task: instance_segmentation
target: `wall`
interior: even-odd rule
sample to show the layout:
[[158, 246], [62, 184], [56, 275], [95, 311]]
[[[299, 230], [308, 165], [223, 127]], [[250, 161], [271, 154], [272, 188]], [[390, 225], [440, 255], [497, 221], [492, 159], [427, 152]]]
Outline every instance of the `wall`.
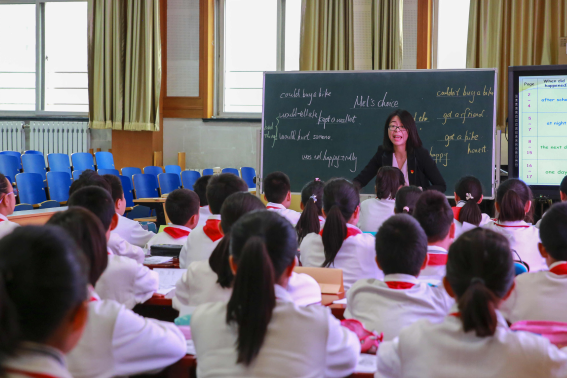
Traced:
[[112, 148], [112, 129], [90, 129], [90, 134], [91, 138], [90, 143], [90, 147], [96, 152], [99, 147], [103, 151], [107, 151]]
[[403, 0], [403, 58], [402, 69], [416, 69], [417, 57], [417, 40], [418, 0]]

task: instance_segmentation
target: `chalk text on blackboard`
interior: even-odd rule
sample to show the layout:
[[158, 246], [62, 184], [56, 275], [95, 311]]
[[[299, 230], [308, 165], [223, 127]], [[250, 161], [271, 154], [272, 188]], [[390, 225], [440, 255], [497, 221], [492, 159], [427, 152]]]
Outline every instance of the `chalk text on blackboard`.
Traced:
[[375, 107], [380, 108], [385, 107], [398, 108], [398, 100], [386, 100], [388, 91], [387, 93], [386, 91], [382, 99], [377, 101], [373, 98], [369, 96], [357, 96], [354, 104], [352, 109], [356, 109], [371, 108]]
[[275, 126], [273, 122], [269, 125], [264, 125], [264, 138], [269, 140], [273, 140], [271, 148], [272, 147], [273, 148], [278, 137], [278, 133], [279, 117], [276, 118], [276, 122]]
[[309, 98], [309, 102], [308, 105], [311, 105], [313, 98], [317, 98], [317, 97], [321, 98], [331, 97], [331, 92], [326, 88], [324, 89], [320, 87], [318, 93], [317, 91], [311, 92], [301, 88], [296, 88], [291, 92], [285, 92], [281, 93], [279, 97], [283, 99], [284, 98]]
[[346, 155], [337, 154], [333, 155], [334, 154], [328, 154], [328, 150], [322, 151], [322, 150], [314, 156], [312, 155], [302, 155], [302, 160], [311, 160], [328, 161], [328, 168], [339, 168], [340, 164], [339, 162], [343, 161], [347, 161], [354, 162], [354, 169], [348, 169], [352, 172], [356, 172], [357, 166], [357, 157], [354, 152], [350, 154]]
[[346, 116], [341, 118], [337, 117], [333, 117], [330, 115], [326, 116], [322, 116], [322, 112], [321, 110], [317, 123], [318, 125], [323, 124], [323, 128], [326, 129], [326, 124], [337, 124], [355, 123], [357, 117], [354, 115], [346, 114]]
[[440, 163], [445, 167], [449, 166], [448, 165], [448, 152], [436, 153], [433, 152], [433, 147], [431, 147], [430, 152], [431, 157], [435, 160], [436, 163]]

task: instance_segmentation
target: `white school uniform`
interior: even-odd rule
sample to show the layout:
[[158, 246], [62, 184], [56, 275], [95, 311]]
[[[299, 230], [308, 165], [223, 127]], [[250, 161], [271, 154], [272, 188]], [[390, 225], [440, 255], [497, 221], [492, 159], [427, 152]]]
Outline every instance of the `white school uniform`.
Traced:
[[448, 255], [448, 251], [441, 247], [437, 246], [429, 246], [429, 244], [427, 248], [428, 262], [426, 266], [420, 273], [418, 279], [420, 282], [427, 283], [435, 285], [442, 285], [442, 280], [446, 273], [446, 264]]
[[93, 292], [88, 309], [88, 321], [80, 340], [76, 346], [67, 356], [69, 370], [74, 378], [105, 378], [135, 375], [167, 367], [180, 359], [186, 354], [187, 346], [185, 338], [179, 329], [172, 323], [142, 317], [127, 309], [123, 305], [111, 300], [102, 300]]
[[451, 378], [506, 377], [523, 378], [546, 377], [567, 377], [567, 355], [541, 336], [525, 332], [514, 332], [510, 330], [503, 316], [497, 311], [497, 327], [494, 335], [487, 337], [477, 337], [474, 331], [465, 333], [460, 318], [451, 315], [447, 316], [442, 323], [433, 324], [427, 320], [420, 320], [401, 331], [399, 338], [381, 344], [377, 354], [377, 362], [378, 370], [374, 378], [422, 377], [427, 378]]
[[174, 225], [168, 225], [163, 231], [156, 234], [148, 242], [145, 248], [149, 253], [151, 250], [151, 246], [154, 245], [166, 244], [173, 245], [185, 245], [186, 242], [191, 230], [190, 228], [184, 226]]
[[[175, 295], [172, 301], [172, 307], [180, 312], [180, 316], [182, 316], [193, 313], [196, 307], [202, 304], [213, 302], [228, 302], [232, 293], [232, 288], [224, 288], [217, 282], [218, 276], [211, 268], [208, 260], [192, 262], [176, 285]], [[311, 277], [305, 274], [300, 274], [293, 272], [289, 280], [287, 290], [296, 304], [304, 306], [321, 302], [321, 292], [320, 287], [317, 282]]]
[[155, 234], [154, 232], [146, 230], [136, 221], [135, 221], [123, 216], [119, 216], [119, 221], [116, 228], [112, 232], [116, 233], [122, 237], [125, 240], [131, 244], [140, 247], [144, 247], [147, 243]]
[[385, 342], [398, 336], [402, 329], [420, 319], [427, 319], [434, 323], [439, 323], [445, 318], [454, 302], [441, 287], [434, 287], [418, 281], [416, 277], [404, 274], [390, 274], [384, 276], [384, 281], [373, 279], [358, 280], [347, 293], [347, 308], [344, 314], [344, 318], [353, 318], [362, 322], [366, 329], [384, 333]]
[[[370, 234], [365, 234], [355, 226], [347, 223], [347, 236], [336, 256], [331, 268], [339, 268], [343, 270], [343, 281], [345, 290], [347, 290], [358, 280], [368, 278], [383, 279], [383, 272], [378, 268], [375, 259], [375, 238]], [[300, 246], [300, 252], [302, 265], [308, 267], [320, 267], [324, 264], [325, 257], [321, 231], [319, 234], [311, 233], [305, 236]]]
[[394, 215], [395, 199], [385, 199], [371, 198], [362, 202], [360, 206], [360, 217], [358, 227], [365, 232], [377, 232], [381, 225], [389, 218]]
[[204, 226], [207, 220], [212, 214], [208, 205], [200, 207], [199, 212], [199, 221], [196, 227], [196, 228]]
[[115, 255], [122, 256], [130, 258], [139, 263], [143, 263], [145, 256], [145, 250], [135, 245], [131, 244], [124, 239], [118, 234], [113, 232], [110, 233], [110, 237], [107, 243], [107, 248]]
[[515, 287], [511, 294], [502, 304], [501, 310], [506, 319], [513, 323], [524, 320], [567, 322], [567, 297], [565, 294], [567, 291], [567, 261], [558, 261], [550, 266], [550, 271], [543, 271], [521, 274], [515, 278]]
[[322, 216], [318, 216], [319, 221], [320, 225], [320, 229], [323, 229], [325, 222], [325, 218]]
[[61, 378], [73, 378], [70, 372], [68, 371], [65, 357], [61, 351], [47, 345], [29, 342], [23, 342], [16, 355], [8, 357], [5, 361], [2, 361], [2, 366], [6, 371], [6, 377], [13, 378], [38, 378], [42, 377]]
[[268, 202], [265, 208], [269, 211], [273, 211], [279, 214], [285, 218], [295, 227], [297, 224], [301, 215], [302, 214], [298, 212], [290, 209], [285, 208], [283, 205], [276, 203]]
[[[509, 239], [511, 249], [515, 250], [522, 260], [529, 264], [530, 272], [548, 270], [545, 260], [540, 254], [538, 247], [540, 241], [539, 230], [532, 225], [523, 221], [497, 222], [488, 222], [484, 227], [503, 234]], [[513, 253], [514, 260], [518, 259], [517, 255]]]
[[210, 256], [222, 238], [223, 235], [220, 233], [219, 226], [221, 218], [220, 214], [214, 214], [209, 216], [204, 227], [195, 228], [189, 235], [185, 244], [181, 249], [179, 258], [180, 268], [186, 268], [193, 262], [197, 261], [208, 260]]
[[299, 306], [293, 302], [290, 295], [283, 287], [276, 285], [275, 290], [277, 301], [260, 352], [251, 365], [237, 364], [237, 351], [235, 346], [238, 334], [237, 327], [226, 322], [227, 303], [210, 303], [199, 306], [192, 316], [191, 323], [192, 338], [195, 344], [198, 363], [197, 376], [201, 378], [214, 377], [290, 377], [298, 378], [305, 377], [347, 377], [354, 371], [360, 351], [360, 343], [356, 335], [340, 325], [339, 321], [332, 315], [329, 309], [322, 306]]
[[9, 221], [7, 217], [2, 214], [0, 214], [0, 239], [5, 236], [11, 233], [15, 228], [19, 227], [19, 224]]
[[157, 273], [129, 258], [109, 254], [108, 259], [108, 265], [95, 285], [95, 292], [103, 299], [112, 300], [125, 305], [127, 309], [132, 309], [136, 304], [144, 302], [150, 298], [159, 286], [159, 277]]

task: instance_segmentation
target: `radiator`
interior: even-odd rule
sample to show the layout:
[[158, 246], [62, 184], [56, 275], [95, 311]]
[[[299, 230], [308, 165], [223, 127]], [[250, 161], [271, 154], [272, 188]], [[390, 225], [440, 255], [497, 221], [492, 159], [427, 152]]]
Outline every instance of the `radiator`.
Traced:
[[35, 121], [30, 123], [30, 149], [42, 152], [46, 160], [49, 153], [61, 153], [70, 155], [77, 152], [88, 152], [89, 136], [88, 122], [48, 122]]
[[0, 121], [0, 151], [16, 151], [22, 153], [24, 149], [25, 144], [25, 136], [22, 121]]

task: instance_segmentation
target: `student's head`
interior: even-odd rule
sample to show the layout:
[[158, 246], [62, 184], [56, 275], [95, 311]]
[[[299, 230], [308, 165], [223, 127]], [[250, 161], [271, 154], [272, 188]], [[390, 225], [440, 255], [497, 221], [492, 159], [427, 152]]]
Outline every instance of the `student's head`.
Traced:
[[428, 242], [431, 244], [447, 240], [449, 243], [454, 237], [455, 227], [453, 223], [454, 218], [452, 209], [443, 193], [433, 190], [424, 192], [416, 203], [413, 213], [413, 217], [417, 220], [427, 236]]
[[287, 208], [291, 202], [291, 193], [290, 191], [291, 187], [289, 177], [285, 173], [281, 172], [272, 172], [267, 175], [264, 180], [263, 185], [264, 195], [266, 200], [273, 203], [283, 204]]
[[541, 222], [539, 234], [541, 241], [539, 248], [542, 255], [547, 261], [548, 265], [556, 261], [567, 261], [567, 203], [562, 202], [553, 205], [546, 213]]
[[378, 170], [375, 182], [375, 192], [378, 199], [394, 199], [398, 190], [405, 185], [405, 179], [403, 174], [401, 170], [395, 167], [383, 166]]
[[66, 232], [55, 226], [27, 226], [18, 228], [0, 240], [0, 361], [11, 355], [26, 342], [38, 343], [51, 346], [66, 354], [78, 343], [87, 319], [87, 283], [86, 265], [73, 240]]
[[322, 267], [327, 267], [331, 266], [347, 235], [347, 223], [358, 224], [360, 198], [358, 188], [349, 181], [343, 178], [337, 178], [329, 181], [325, 184], [323, 196], [323, 209], [326, 219], [322, 235], [322, 241], [324, 246], [325, 260]]
[[16, 203], [14, 192], [12, 185], [6, 177], [0, 172], [0, 214], [6, 216], [12, 214], [14, 210]]
[[49, 220], [47, 224], [61, 227], [66, 230], [73, 239], [86, 258], [89, 269], [89, 283], [94, 287], [107, 266], [108, 262], [107, 246], [105, 232], [101, 221], [89, 211], [83, 208], [78, 207], [74, 207], [62, 212], [55, 213]]
[[275, 212], [257, 211], [242, 216], [233, 226], [231, 230], [230, 253], [231, 266], [235, 272], [235, 276], [232, 295], [227, 306], [227, 322], [236, 324], [238, 328], [237, 350], [238, 354], [237, 363], [242, 363], [247, 366], [251, 364], [261, 349], [276, 302], [275, 291], [275, 283], [285, 287], [295, 265], [295, 257], [297, 249], [297, 235], [291, 223]]
[[405, 186], [400, 188], [396, 194], [395, 202], [394, 213], [399, 214], [405, 213], [411, 215], [412, 215], [416, 205], [417, 201], [423, 192], [419, 187], [413, 186]]
[[102, 176], [109, 184], [111, 189], [110, 193], [114, 202], [115, 206], [116, 213], [120, 215], [124, 214], [126, 207], [126, 202], [122, 185], [120, 178], [114, 175], [108, 174]]
[[323, 192], [325, 183], [316, 178], [315, 180], [308, 182], [303, 188], [301, 192], [301, 203], [302, 213], [296, 227], [299, 243], [300, 243], [305, 236], [310, 233], [319, 233], [320, 229], [320, 225], [319, 216], [322, 216]]
[[88, 210], [100, 220], [108, 238], [110, 234], [110, 231], [116, 227], [118, 222], [118, 217], [115, 212], [114, 203], [108, 191], [96, 186], [87, 186], [76, 191], [69, 197], [68, 204], [69, 207], [81, 207]]
[[532, 194], [530, 188], [522, 181], [518, 179], [509, 179], [500, 184], [497, 191], [496, 205], [496, 209], [499, 213], [498, 218], [499, 221], [520, 221], [525, 219], [529, 214], [531, 207]]
[[200, 203], [198, 195], [193, 191], [186, 189], [176, 189], [168, 194], [165, 203], [165, 208], [168, 218], [174, 225], [185, 226], [192, 229], [196, 227], [199, 221], [199, 211]]
[[80, 176], [80, 177], [71, 184], [69, 192], [69, 197], [75, 192], [80, 189], [89, 186], [97, 186], [105, 189], [108, 193], [112, 193], [112, 188], [106, 179], [102, 176], [98, 175], [98, 173], [92, 170], [85, 170]]
[[417, 221], [407, 214], [399, 214], [391, 217], [385, 221], [379, 229], [376, 235], [376, 260], [381, 270], [386, 274], [405, 274], [412, 275], [417, 277], [424, 266], [426, 262], [427, 250], [427, 237]]
[[[406, 110], [397, 109], [389, 115], [386, 120], [384, 128], [383, 145], [384, 150], [390, 152], [394, 150], [394, 145], [405, 145], [406, 150], [411, 151], [422, 146], [422, 142], [419, 136], [413, 116]], [[398, 125], [399, 129], [390, 130], [390, 127], [393, 127]]]
[[475, 176], [464, 176], [456, 184], [454, 193], [456, 202], [465, 201], [465, 204], [460, 211], [458, 221], [473, 224], [478, 226], [482, 219], [482, 213], [478, 204], [483, 200], [483, 189], [480, 181]]
[[265, 206], [259, 198], [247, 192], [239, 192], [231, 195], [225, 200], [221, 209], [221, 218], [220, 229], [224, 235], [220, 242], [216, 246], [209, 259], [209, 264], [212, 270], [216, 273], [218, 277], [217, 281], [221, 287], [226, 288], [231, 287], [234, 279], [234, 276], [230, 267], [229, 262], [230, 231], [235, 222], [245, 214], [257, 210], [265, 210]]
[[209, 182], [212, 177], [212, 175], [205, 175], [196, 180], [193, 186], [195, 193], [199, 196], [200, 204], [201, 207], [206, 206], [208, 206], [208, 203], [206, 193], [206, 189]]
[[231, 173], [221, 173], [223, 174], [216, 175], [211, 178], [206, 189], [206, 194], [210, 210], [212, 214], [220, 214], [221, 208], [226, 198], [232, 194], [238, 192], [248, 192], [248, 187], [245, 181]]
[[446, 276], [443, 281], [448, 294], [456, 298], [463, 327], [465, 332], [474, 331], [478, 337], [493, 336], [496, 329], [497, 319], [495, 311], [502, 300], [506, 298], [513, 286], [514, 276], [514, 267], [508, 239], [503, 235], [487, 229], [476, 228], [461, 235], [451, 246], [449, 250], [446, 268]]
[[560, 198], [562, 202], [563, 202], [567, 201], [567, 176], [565, 176], [562, 180], [560, 186]]

